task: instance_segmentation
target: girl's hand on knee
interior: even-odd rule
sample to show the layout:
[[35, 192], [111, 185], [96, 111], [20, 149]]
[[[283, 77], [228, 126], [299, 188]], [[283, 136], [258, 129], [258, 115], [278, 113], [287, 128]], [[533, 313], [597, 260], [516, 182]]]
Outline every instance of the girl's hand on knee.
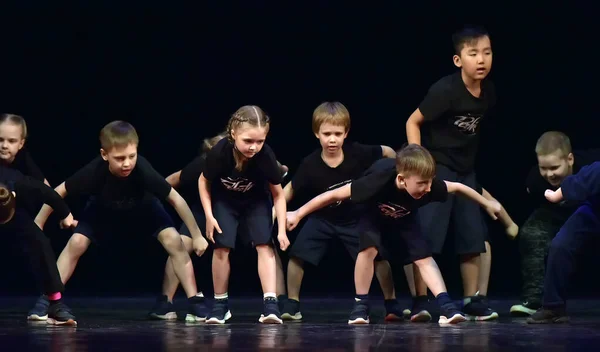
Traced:
[[284, 232], [285, 233], [281, 233], [277, 236], [278, 242], [279, 240], [281, 250], [284, 251], [289, 247], [290, 243], [286, 233]]

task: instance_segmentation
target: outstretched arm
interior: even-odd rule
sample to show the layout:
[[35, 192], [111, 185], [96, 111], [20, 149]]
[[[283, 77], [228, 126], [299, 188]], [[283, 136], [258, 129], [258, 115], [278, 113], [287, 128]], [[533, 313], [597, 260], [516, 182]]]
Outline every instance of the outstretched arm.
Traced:
[[406, 126], [407, 140], [409, 144], [421, 144], [421, 137], [420, 128], [424, 121], [424, 116], [418, 107], [411, 115], [407, 121]]
[[289, 212], [287, 218], [287, 227], [289, 231], [296, 227], [299, 221], [310, 214], [328, 205], [335, 203], [335, 202], [345, 200], [351, 197], [351, 182], [341, 187], [323, 193], [317, 196], [305, 204], [297, 210], [293, 212]]
[[[41, 230], [44, 228], [45, 223], [50, 215], [53, 211], [53, 208], [47, 204], [44, 204], [35, 219], [35, 222]], [[55, 188], [55, 191], [60, 197], [65, 198], [67, 194], [67, 191], [65, 185], [65, 181]]]
[[546, 191], [545, 196], [551, 202], [557, 203], [563, 200], [570, 201], [585, 201], [590, 197], [600, 194], [600, 162], [594, 162], [592, 164], [582, 167], [578, 173], [567, 177], [562, 181], [561, 186], [556, 192], [549, 190]]
[[[512, 238], [516, 237], [518, 233], [518, 226], [512, 219], [503, 206], [501, 206], [501, 210], [498, 214], [498, 218], [505, 228], [508, 236]], [[482, 193], [483, 197], [489, 201], [497, 202], [500, 204], [486, 189], [482, 188]]]
[[476, 191], [473, 189], [461, 183], [456, 182], [444, 181], [447, 186], [448, 193], [457, 193], [466, 197], [476, 202], [482, 206], [495, 221], [502, 208], [500, 204], [496, 201], [488, 200]]

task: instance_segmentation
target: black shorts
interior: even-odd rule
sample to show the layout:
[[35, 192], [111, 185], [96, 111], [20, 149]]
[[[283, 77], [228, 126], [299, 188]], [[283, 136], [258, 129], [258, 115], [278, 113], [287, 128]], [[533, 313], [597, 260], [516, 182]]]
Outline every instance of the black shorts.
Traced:
[[227, 248], [234, 249], [238, 233], [244, 234], [241, 239], [247, 240], [253, 246], [269, 244], [273, 244], [272, 235], [273, 222], [272, 219], [272, 213], [273, 203], [267, 195], [259, 198], [254, 198], [242, 201], [227, 199], [219, 193], [214, 192], [212, 202], [212, 208], [213, 214], [223, 233], [214, 232], [215, 248]]
[[387, 258], [399, 260], [405, 265], [424, 258], [431, 257], [432, 253], [431, 249], [427, 240], [423, 235], [418, 221], [416, 211], [399, 219], [389, 220], [377, 215], [365, 215], [359, 220], [360, 238], [359, 251], [374, 247]]
[[[196, 203], [190, 206], [193, 215], [203, 235], [205, 235], [206, 223], [206, 218], [201, 204]], [[186, 224], [182, 223], [179, 230], [180, 234], [188, 237], [192, 237], [190, 232]]]
[[317, 216], [310, 216], [304, 224], [295, 240], [290, 252], [290, 256], [298, 258], [313, 265], [317, 266], [325, 254], [327, 250], [329, 242], [334, 239], [339, 239], [355, 262], [359, 251], [359, 229], [358, 224], [338, 225]]
[[[487, 237], [487, 228], [483, 219], [480, 204], [461, 196], [450, 194], [446, 202], [437, 202], [431, 203], [419, 209], [419, 220], [422, 230], [429, 241], [433, 252], [437, 254], [442, 252], [451, 222], [453, 225], [455, 254], [476, 254], [485, 252], [485, 241]], [[442, 180], [462, 183], [476, 190], [477, 186], [475, 172], [467, 175], [461, 175], [440, 164], [436, 164], [436, 177]]]
[[160, 201], [155, 198], [130, 210], [122, 211], [117, 211], [105, 208], [92, 197], [88, 202], [83, 212], [78, 218], [78, 224], [73, 233], [79, 233], [87, 237], [93, 242], [97, 244], [105, 240], [112, 238], [116, 238], [121, 235], [132, 232], [157, 237], [160, 232], [166, 228], [175, 227], [172, 219]]

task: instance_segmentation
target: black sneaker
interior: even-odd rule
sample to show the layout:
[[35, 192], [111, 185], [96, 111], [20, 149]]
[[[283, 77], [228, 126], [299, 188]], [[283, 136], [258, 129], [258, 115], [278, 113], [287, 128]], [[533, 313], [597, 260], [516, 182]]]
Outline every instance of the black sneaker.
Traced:
[[59, 303], [50, 304], [48, 310], [48, 318], [47, 323], [54, 325], [63, 325], [76, 326], [77, 324], [75, 316], [71, 312], [70, 308], [61, 302], [57, 302]]
[[359, 324], [370, 324], [369, 315], [370, 311], [369, 304], [368, 300], [361, 300], [359, 301], [355, 301], [354, 307], [349, 318], [348, 323], [352, 325]]
[[185, 319], [186, 322], [202, 322], [206, 321], [208, 313], [208, 308], [206, 304], [205, 297], [196, 295], [196, 296], [188, 299], [188, 312]]
[[464, 315], [453, 302], [444, 304], [440, 308], [440, 317], [438, 323], [441, 324], [456, 324], [467, 320]]
[[301, 313], [299, 309], [300, 304], [299, 301], [292, 299], [288, 298], [284, 303], [283, 305], [281, 318], [284, 320], [288, 320], [299, 321], [303, 318]]
[[403, 312], [401, 307], [399, 303], [396, 299], [389, 299], [391, 300], [386, 300], [384, 301], [384, 305], [386, 312], [386, 314], [384, 320], [387, 321], [403, 321], [404, 319]]
[[37, 299], [34, 307], [29, 311], [27, 316], [27, 320], [36, 321], [45, 321], [48, 319], [48, 315], [49, 301], [47, 296], [43, 295]]
[[498, 313], [493, 310], [488, 306], [487, 301], [484, 296], [475, 295], [477, 296], [468, 297], [469, 302], [463, 306], [463, 311], [467, 320], [474, 321], [486, 321], [493, 320], [498, 318]]
[[429, 301], [428, 296], [419, 296], [413, 298], [413, 307], [412, 305], [410, 320], [413, 322], [429, 322], [432, 317], [428, 310], [429, 306]]
[[260, 323], [269, 324], [283, 324], [280, 313], [277, 299], [272, 297], [268, 297], [264, 299], [264, 310], [262, 315], [260, 316], [259, 321]]
[[206, 320], [206, 324], [223, 324], [232, 317], [232, 315], [228, 307], [228, 299], [215, 299], [212, 309]]
[[566, 314], [565, 307], [560, 307], [552, 308], [542, 307], [527, 319], [527, 324], [546, 324], [561, 323], [565, 323], [569, 322], [569, 318]]
[[513, 305], [510, 309], [510, 314], [514, 316], [530, 316], [534, 314], [537, 310], [541, 308], [541, 304], [540, 302], [530, 301], [525, 301], [522, 303], [517, 305]]
[[155, 304], [151, 310], [148, 315], [150, 319], [165, 320], [177, 320], [177, 315], [174, 308], [174, 304], [168, 301], [168, 297], [165, 295], [161, 295], [163, 296], [158, 297]]

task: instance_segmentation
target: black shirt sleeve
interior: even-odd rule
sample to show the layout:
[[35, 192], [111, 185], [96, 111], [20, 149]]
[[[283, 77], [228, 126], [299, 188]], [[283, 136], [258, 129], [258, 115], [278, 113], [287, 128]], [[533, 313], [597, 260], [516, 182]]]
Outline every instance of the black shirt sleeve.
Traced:
[[208, 181], [212, 181], [219, 176], [222, 171], [223, 166], [227, 163], [227, 153], [232, 154], [232, 147], [229, 141], [225, 137], [215, 145], [206, 155], [206, 161], [205, 168], [203, 171], [204, 176]]
[[[300, 192], [306, 192], [309, 188], [310, 190], [311, 180], [310, 176], [311, 172], [311, 158], [312, 154], [305, 158], [299, 166], [295, 173], [293, 178], [291, 182], [292, 182], [292, 186], [295, 193]], [[315, 166], [312, 166], [313, 171], [315, 168]]]
[[68, 194], [75, 195], [79, 195], [90, 194], [94, 192], [96, 185], [98, 185], [100, 178], [105, 177], [107, 171], [108, 173], [106, 162], [99, 156], [89, 163], [74, 174], [65, 180], [65, 187]]
[[24, 150], [23, 159], [23, 163], [25, 170], [19, 170], [22, 172], [26, 175], [27, 175], [37, 180], [42, 181], [45, 179], [44, 175], [41, 170], [38, 166], [34, 161], [30, 154], [27, 150]]
[[362, 203], [370, 200], [389, 184], [389, 182], [393, 182], [396, 175], [395, 170], [395, 160], [391, 159], [384, 159], [374, 164], [365, 172], [363, 176], [351, 183], [351, 200], [356, 203]]
[[205, 156], [198, 156], [188, 164], [181, 170], [180, 177], [180, 189], [194, 188], [198, 189], [198, 180], [201, 174], [205, 168]]
[[277, 162], [275, 154], [269, 145], [265, 144], [259, 154], [255, 156], [258, 166], [265, 178], [270, 184], [277, 185], [281, 184], [283, 180], [281, 171]]
[[430, 202], [445, 202], [448, 198], [448, 192], [447, 185], [444, 180], [442, 180], [436, 177], [432, 181], [431, 189], [428, 195]]
[[15, 187], [16, 199], [18, 203], [20, 199], [25, 199], [25, 202], [30, 201], [40, 201], [50, 206], [59, 217], [61, 219], [66, 218], [71, 212], [65, 201], [61, 198], [59, 194], [42, 182], [28, 176], [26, 176], [15, 183]]
[[146, 190], [154, 195], [161, 200], [166, 200], [172, 188], [162, 175], [160, 174], [153, 168], [148, 160], [141, 156], [138, 157], [136, 168], [139, 168], [139, 172], [141, 173]]
[[361, 162], [369, 167], [378, 160], [383, 158], [383, 151], [381, 145], [367, 145], [358, 143], [354, 143], [354, 149]]
[[431, 86], [426, 96], [419, 106], [419, 109], [424, 117], [425, 121], [432, 121], [438, 119], [442, 114], [450, 109], [451, 97], [450, 98], [451, 88], [448, 79], [442, 79]]

